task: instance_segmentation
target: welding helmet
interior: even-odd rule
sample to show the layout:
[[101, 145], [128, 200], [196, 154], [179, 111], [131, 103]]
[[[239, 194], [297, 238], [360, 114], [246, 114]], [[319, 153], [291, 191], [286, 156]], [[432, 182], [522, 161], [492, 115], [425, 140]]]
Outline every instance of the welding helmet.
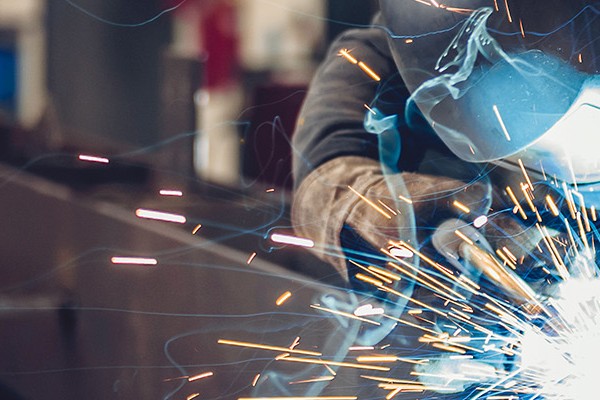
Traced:
[[600, 188], [600, 79], [597, 74], [600, 66], [600, 3], [578, 0], [451, 0], [445, 2], [430, 0], [380, 0], [382, 15], [396, 65], [411, 94], [410, 101], [415, 102], [436, 133], [453, 153], [469, 162], [493, 162], [515, 167], [520, 160], [532, 175], [578, 185], [580, 190]]

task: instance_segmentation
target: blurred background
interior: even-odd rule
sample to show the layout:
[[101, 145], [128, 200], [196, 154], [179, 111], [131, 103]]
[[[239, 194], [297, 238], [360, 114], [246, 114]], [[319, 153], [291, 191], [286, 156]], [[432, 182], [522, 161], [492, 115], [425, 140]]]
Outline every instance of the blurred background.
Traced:
[[[298, 286], [307, 300], [295, 303], [302, 313], [319, 288], [305, 282], [342, 285], [332, 269], [304, 251], [269, 242], [271, 232], [292, 233], [289, 218], [292, 182], [290, 142], [297, 114], [313, 72], [334, 37], [350, 26], [368, 24], [377, 4], [372, 0], [0, 0], [0, 220], [3, 226], [0, 235], [0, 399], [143, 398], [185, 398], [197, 389], [169, 379], [239, 358], [240, 354], [224, 354], [216, 349], [215, 324], [232, 336], [252, 341], [251, 331], [263, 341], [281, 342], [281, 326], [272, 327], [273, 338], [241, 324], [227, 324], [216, 315], [263, 313], [288, 286]], [[216, 372], [213, 381], [200, 390], [209, 398], [235, 398], [261, 367], [245, 367], [234, 375], [246, 383], [239, 390], [229, 374]], [[181, 224], [142, 220], [134, 215], [139, 208], [167, 211], [187, 217]], [[144, 256], [158, 260], [157, 268], [115, 267], [110, 258], [116, 255]], [[182, 336], [195, 338], [192, 347], [168, 344]], [[159, 196], [161, 188], [182, 192], [180, 196]], [[212, 318], [189, 318], [200, 313]], [[79, 156], [100, 157], [91, 162]]]
[[[313, 71], [333, 37], [353, 24], [368, 24], [377, 2], [366, 0], [249, 0], [147, 0], [132, 2], [117, 0], [96, 1], [92, 0], [23, 1], [0, 0], [0, 108], [2, 128], [2, 156], [9, 162], [21, 162], [57, 152], [90, 152], [114, 156], [135, 152], [135, 162], [156, 166], [158, 154], [162, 166], [177, 167], [180, 173], [233, 187], [242, 186], [245, 178], [256, 179], [268, 185], [289, 186], [289, 140], [296, 114]], [[59, 168], [57, 160], [45, 160], [44, 166]], [[171, 147], [164, 141], [176, 141]]]

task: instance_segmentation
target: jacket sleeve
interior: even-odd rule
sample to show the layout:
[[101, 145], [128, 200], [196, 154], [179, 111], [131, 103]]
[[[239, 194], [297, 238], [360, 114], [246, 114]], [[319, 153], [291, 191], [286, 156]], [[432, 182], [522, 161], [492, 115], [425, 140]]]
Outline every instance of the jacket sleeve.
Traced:
[[[385, 31], [373, 25], [373, 27], [346, 31], [331, 46], [324, 61], [314, 76], [298, 119], [296, 130], [293, 136], [293, 167], [296, 188], [310, 172], [326, 162], [340, 156], [360, 156], [378, 160], [377, 137], [364, 129], [363, 124], [366, 109], [364, 104], [371, 105], [380, 97], [398, 97], [397, 101], [387, 99], [385, 103], [403, 106], [409, 94], [404, 90], [385, 90], [386, 87], [399, 87], [393, 83], [399, 79], [395, 65], [390, 52]], [[360, 68], [339, 55], [341, 49], [347, 49], [356, 60], [361, 61], [382, 78], [378, 83]]]

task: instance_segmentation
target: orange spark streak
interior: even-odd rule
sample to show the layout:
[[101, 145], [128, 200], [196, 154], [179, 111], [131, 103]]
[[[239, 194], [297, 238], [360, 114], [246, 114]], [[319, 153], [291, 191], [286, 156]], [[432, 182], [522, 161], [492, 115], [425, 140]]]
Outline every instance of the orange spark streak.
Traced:
[[456, 200], [453, 203], [453, 205], [462, 211], [467, 214], [469, 214], [471, 211], [467, 206]]
[[383, 371], [389, 371], [391, 368], [385, 367], [344, 362], [338, 362], [330, 360], [312, 359], [301, 358], [295, 357], [286, 357], [279, 360], [280, 361], [287, 361], [292, 362], [307, 363], [325, 365], [336, 366], [360, 369], [372, 370]]
[[236, 341], [224, 339], [219, 339], [217, 343], [220, 344], [230, 345], [234, 346], [252, 348], [290, 353], [306, 355], [317, 356], [321, 356], [322, 354], [318, 352], [309, 351], [305, 350], [296, 350], [298, 349], [291, 350], [285, 347], [275, 346], [260, 344], [245, 342]]
[[292, 296], [292, 293], [289, 291], [287, 291], [281, 295], [276, 301], [276, 305], [279, 306], [280, 306], [288, 299]]
[[188, 378], [188, 381], [191, 382], [204, 378], [208, 377], [213, 376], [213, 372], [205, 372]]
[[392, 219], [392, 217], [381, 208], [375, 204], [375, 203], [368, 199], [363, 195], [350, 186], [346, 186], [355, 194], [378, 212], [388, 219]]

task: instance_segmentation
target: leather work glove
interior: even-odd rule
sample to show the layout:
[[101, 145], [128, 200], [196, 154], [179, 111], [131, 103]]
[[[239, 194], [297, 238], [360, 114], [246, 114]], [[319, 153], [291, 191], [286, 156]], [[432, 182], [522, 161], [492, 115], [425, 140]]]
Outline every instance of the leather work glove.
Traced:
[[379, 162], [355, 155], [336, 158], [324, 164], [312, 172], [302, 183], [296, 192], [292, 209], [292, 219], [297, 235], [314, 240], [317, 256], [334, 265], [343, 277], [348, 280], [345, 257], [340, 240], [340, 234], [345, 227], [349, 227], [376, 250], [387, 247], [390, 240], [401, 240], [410, 241], [414, 236], [416, 227], [424, 227], [425, 232], [432, 233], [437, 223], [452, 217], [463, 217], [467, 220], [486, 213], [491, 203], [491, 188], [485, 181], [478, 180], [471, 183], [449, 177], [407, 172], [383, 174]]

